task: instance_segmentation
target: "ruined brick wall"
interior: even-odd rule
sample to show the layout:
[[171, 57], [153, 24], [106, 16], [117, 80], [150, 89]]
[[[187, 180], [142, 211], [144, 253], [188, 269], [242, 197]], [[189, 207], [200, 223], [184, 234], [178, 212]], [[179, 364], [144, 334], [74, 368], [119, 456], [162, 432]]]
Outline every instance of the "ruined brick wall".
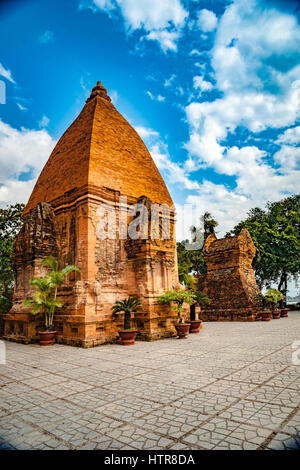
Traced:
[[207, 274], [199, 278], [199, 288], [205, 292], [212, 301], [209, 305], [201, 308], [201, 318], [205, 321], [252, 321], [256, 320], [259, 307], [257, 303], [254, 299], [259, 292], [252, 266], [252, 262], [256, 252], [253, 242], [249, 233], [245, 228], [241, 232], [238, 236], [217, 240], [214, 235], [210, 235], [206, 240], [203, 253], [207, 264]]

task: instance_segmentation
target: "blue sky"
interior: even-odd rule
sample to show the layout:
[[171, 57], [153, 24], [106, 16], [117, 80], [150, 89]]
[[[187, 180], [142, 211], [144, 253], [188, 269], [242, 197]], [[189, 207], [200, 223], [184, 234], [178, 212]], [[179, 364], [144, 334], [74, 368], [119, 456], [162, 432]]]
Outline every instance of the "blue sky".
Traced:
[[0, 202], [2, 206], [10, 202], [26, 202], [36, 179], [57, 140], [79, 113], [92, 87], [100, 80], [107, 88], [116, 107], [138, 131], [148, 147], [167, 184], [178, 211], [178, 239], [188, 236], [188, 228], [206, 210], [211, 211], [220, 223], [220, 236], [230, 229], [254, 206], [263, 207], [268, 200], [278, 200], [287, 195], [298, 192], [300, 147], [300, 47], [299, 2], [290, 0], [71, 0], [25, 0], [0, 3], [0, 29], [0, 78], [6, 85], [6, 102], [0, 105]]

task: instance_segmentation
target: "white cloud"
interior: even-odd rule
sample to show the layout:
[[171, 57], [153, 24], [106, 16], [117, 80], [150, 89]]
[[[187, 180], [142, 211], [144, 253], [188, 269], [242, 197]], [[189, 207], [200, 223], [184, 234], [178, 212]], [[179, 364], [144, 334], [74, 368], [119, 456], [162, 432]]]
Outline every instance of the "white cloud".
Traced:
[[163, 2], [160, 0], [139, 0], [138, 2], [135, 0], [115, 0], [115, 3], [119, 5], [128, 28], [133, 30], [143, 28], [148, 31], [163, 29], [169, 27], [171, 22], [175, 27], [179, 27], [183, 26], [187, 13], [179, 0], [164, 0]]
[[280, 150], [275, 153], [274, 155], [274, 159], [275, 163], [279, 165], [284, 169], [284, 168], [289, 169], [300, 169], [300, 147], [295, 147], [288, 145], [283, 145]]
[[198, 16], [198, 21], [197, 23], [199, 28], [204, 32], [210, 32], [214, 30], [216, 28], [218, 20], [216, 14], [212, 11], [205, 9], [203, 9], [199, 11]]
[[152, 30], [146, 37], [145, 35], [145, 39], [150, 40], [158, 41], [163, 51], [166, 52], [169, 50], [176, 52], [177, 50], [177, 42], [181, 34], [177, 31], [157, 30]]
[[[137, 30], [143, 30], [147, 33], [144, 39], [158, 41], [163, 51], [171, 50], [176, 51], [177, 47], [176, 42], [180, 36], [180, 31], [185, 23], [188, 13], [184, 8], [180, 0], [139, 0], [138, 2], [135, 0], [94, 0], [92, 8], [95, 12], [95, 7], [109, 14], [113, 11], [119, 11], [124, 20], [126, 29], [130, 32]], [[80, 8], [92, 7], [91, 5], [81, 1]]]
[[[216, 173], [231, 176], [235, 181], [235, 186], [231, 188], [207, 181], [203, 182], [197, 194], [188, 196], [187, 202], [197, 204], [200, 212], [206, 210], [213, 213], [222, 227], [221, 236], [244, 217], [249, 209], [256, 206], [263, 207], [268, 200], [278, 200], [289, 194], [298, 192], [299, 173], [295, 172], [299, 161], [299, 148], [294, 146], [299, 142], [300, 126], [294, 127], [300, 116], [300, 54], [300, 28], [294, 16], [286, 14], [274, 8], [266, 8], [256, 1], [234, 0], [219, 20], [214, 45], [211, 52], [211, 64], [214, 70], [215, 89], [222, 92], [221, 97], [205, 102], [192, 102], [185, 108], [191, 136], [185, 146], [190, 155], [184, 166], [187, 176], [200, 168], [212, 168]], [[257, 146], [250, 146], [245, 143], [233, 147], [228, 134], [234, 135], [239, 127], [246, 128], [250, 134], [269, 129], [291, 128], [281, 134], [274, 143], [282, 146], [273, 157]], [[201, 76], [193, 82], [201, 88], [204, 80]]]
[[141, 126], [135, 126], [136, 130], [144, 141], [148, 148], [158, 168], [163, 174], [163, 176], [169, 184], [173, 184], [180, 183], [185, 188], [191, 190], [197, 190], [200, 186], [197, 182], [190, 179], [185, 169], [178, 163], [173, 162], [170, 157], [167, 146], [160, 137], [159, 133], [152, 129]]
[[44, 115], [40, 120], [38, 124], [40, 128], [43, 128], [48, 126], [50, 122], [50, 119], [46, 116]]
[[213, 89], [213, 85], [211, 82], [204, 80], [203, 76], [195, 76], [193, 79], [194, 88], [198, 89], [202, 92], [209, 91]]
[[143, 127], [141, 126], [135, 126], [135, 129], [142, 139], [147, 139], [150, 137], [158, 137], [159, 135], [160, 134], [156, 131], [152, 129]]
[[190, 51], [189, 55], [192, 56], [200, 56], [202, 54], [198, 49], [194, 49]]
[[4, 208], [5, 207], [10, 204], [21, 203], [27, 203], [34, 186], [36, 180], [35, 178], [27, 181], [20, 181], [16, 179], [9, 179], [5, 181], [5, 184], [1, 185], [0, 183], [0, 207]]
[[291, 169], [300, 169], [300, 146], [299, 148], [300, 140], [300, 126], [296, 126], [286, 130], [283, 134], [279, 135], [275, 143], [282, 146], [274, 155], [274, 160], [276, 164], [281, 166], [284, 170], [285, 167], [288, 171]]
[[113, 104], [116, 105], [119, 99], [119, 95], [117, 91], [113, 90], [110, 90], [112, 91], [108, 91], [110, 92], [108, 93], [110, 97]]
[[54, 42], [54, 33], [52, 31], [48, 30], [46, 30], [43, 34], [38, 37], [38, 42], [43, 43], [41, 44], [51, 43], [49, 42]]
[[[212, 53], [212, 65], [214, 69], [214, 77], [217, 81], [216, 88], [223, 91], [223, 97], [209, 102], [193, 102], [186, 108], [188, 121], [190, 125], [190, 139], [186, 146], [190, 153], [189, 168], [203, 165], [214, 166], [222, 159], [228, 159], [231, 152], [227, 152], [224, 142], [230, 132], [234, 133], [238, 126], [244, 126], [251, 132], [259, 132], [268, 128], [279, 128], [293, 125], [300, 114], [300, 88], [294, 85], [300, 73], [300, 67], [296, 62], [294, 67], [288, 67], [286, 72], [276, 69], [276, 60], [272, 66], [273, 54], [283, 54], [297, 53], [300, 46], [300, 29], [294, 17], [275, 10], [260, 9], [255, 0], [247, 2], [237, 0], [228, 7], [220, 20]], [[203, 86], [203, 78], [194, 77], [195, 85]], [[275, 36], [279, 35], [280, 41], [272, 37], [270, 30]], [[265, 65], [266, 60], [270, 60], [270, 65]]]
[[14, 79], [13, 80], [11, 72], [8, 68], [7, 70], [0, 62], [0, 76], [1, 76], [5, 78], [12, 83], [16, 83]]
[[17, 103], [18, 108], [22, 111], [26, 111], [29, 109], [25, 107], [19, 103]]
[[[19, 130], [14, 128], [0, 120], [0, 173], [1, 177], [0, 184], [0, 200], [1, 204], [5, 203], [26, 201], [29, 196], [36, 178], [40, 172], [55, 145], [55, 142], [46, 130], [33, 130], [22, 128]], [[19, 181], [19, 178], [22, 173], [30, 173], [30, 180], [26, 181]]]
[[165, 97], [159, 94], [157, 95], [152, 94], [150, 91], [146, 91], [146, 94], [149, 96], [151, 100], [156, 101], [163, 102], [165, 101]]
[[176, 77], [175, 73], [174, 75], [173, 73], [168, 80], [167, 78], [164, 83], [164, 87], [170, 87], [172, 84]]
[[195, 190], [200, 188], [199, 183], [190, 179], [185, 169], [179, 164], [172, 161], [167, 150], [166, 146], [159, 142], [152, 146], [149, 150], [158, 168], [165, 171], [167, 180], [168, 181], [173, 184], [178, 183], [182, 184], [183, 188], [190, 190]]
[[300, 126], [296, 126], [288, 129], [282, 134], [281, 134], [275, 142], [275, 143], [282, 144], [289, 144], [291, 145], [300, 143]]

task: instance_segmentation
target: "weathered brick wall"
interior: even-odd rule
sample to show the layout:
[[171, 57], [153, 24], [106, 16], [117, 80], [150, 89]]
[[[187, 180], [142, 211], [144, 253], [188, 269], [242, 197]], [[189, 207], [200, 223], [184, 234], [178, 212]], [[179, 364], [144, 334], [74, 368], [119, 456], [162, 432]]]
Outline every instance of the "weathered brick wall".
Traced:
[[204, 247], [204, 255], [207, 265], [207, 271], [206, 275], [199, 278], [199, 287], [209, 296], [212, 301], [208, 306], [202, 308], [201, 315], [202, 320], [207, 321], [230, 321], [234, 320], [243, 321], [252, 321], [256, 320], [259, 307], [254, 298], [259, 292], [252, 267], [252, 262], [255, 255], [255, 248], [249, 232], [244, 228], [239, 235], [234, 237], [221, 239], [217, 240], [214, 235], [210, 235], [206, 240]]

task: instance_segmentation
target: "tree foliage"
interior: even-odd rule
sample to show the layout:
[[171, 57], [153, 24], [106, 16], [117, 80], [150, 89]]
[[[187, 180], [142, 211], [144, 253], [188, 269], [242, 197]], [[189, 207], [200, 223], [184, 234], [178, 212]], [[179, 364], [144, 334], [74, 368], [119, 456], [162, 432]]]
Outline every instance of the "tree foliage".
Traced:
[[159, 302], [163, 304], [172, 305], [172, 308], [177, 311], [178, 316], [178, 320], [181, 325], [183, 323], [183, 319], [181, 315], [181, 312], [183, 304], [186, 303], [190, 305], [195, 303], [195, 297], [192, 292], [184, 290], [177, 289], [167, 291], [162, 295], [158, 299]]
[[[16, 239], [23, 222], [23, 213], [25, 206], [24, 204], [13, 204], [4, 209], [0, 209], [0, 297], [3, 298], [0, 303], [0, 309], [3, 304], [7, 309], [12, 299], [13, 287], [13, 272], [11, 266], [11, 257], [14, 243]], [[3, 300], [7, 298], [7, 301]]]
[[[203, 254], [203, 247], [200, 249], [191, 249], [188, 239], [177, 243], [178, 269], [179, 280], [185, 287], [192, 288], [192, 282], [191, 275], [199, 276], [206, 273], [206, 263]], [[215, 229], [218, 225], [218, 223], [209, 212], [205, 212], [200, 218], [200, 224], [198, 227], [194, 226], [190, 227], [190, 231], [192, 236], [192, 243], [199, 241], [202, 237], [202, 246], [209, 234], [215, 234]]]
[[269, 287], [272, 283], [277, 282], [279, 290], [285, 294], [287, 289], [287, 283], [289, 279], [298, 277], [300, 270], [300, 195], [295, 195], [286, 198], [278, 202], [267, 203], [265, 210], [257, 208], [252, 209], [248, 214], [248, 218], [235, 226], [233, 230], [225, 236], [238, 235], [242, 228], [247, 228], [252, 238], [256, 248], [256, 254], [253, 264], [260, 289], [264, 286]]

